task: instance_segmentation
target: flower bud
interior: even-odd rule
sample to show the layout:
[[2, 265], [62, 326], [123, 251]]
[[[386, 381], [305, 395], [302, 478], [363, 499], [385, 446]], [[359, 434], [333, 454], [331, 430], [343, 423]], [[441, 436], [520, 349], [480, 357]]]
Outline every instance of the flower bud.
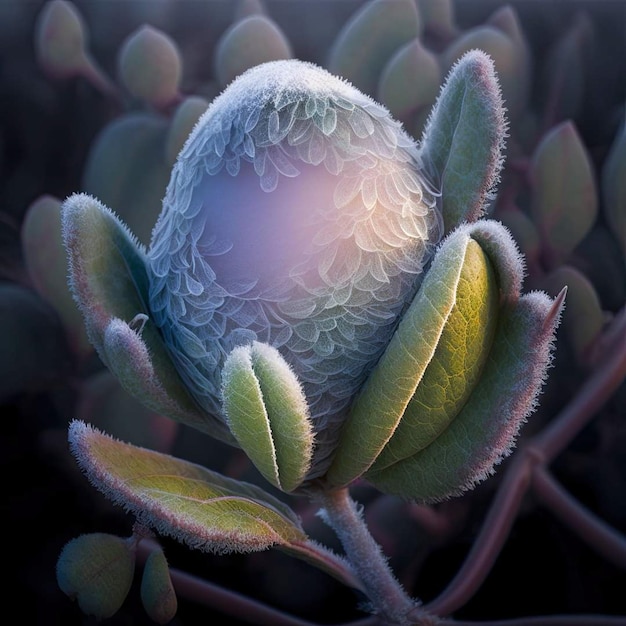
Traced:
[[118, 63], [121, 80], [130, 93], [135, 97], [145, 101], [158, 107], [166, 105], [175, 100], [178, 95], [182, 69], [182, 61], [180, 53], [176, 44], [167, 34], [148, 25], [144, 25], [127, 38], [120, 51]]
[[311, 411], [317, 444], [315, 473], [328, 461], [339, 426], [352, 397], [392, 334], [401, 310], [416, 291], [424, 264], [440, 234], [440, 217], [427, 181], [421, 176], [418, 147], [382, 107], [345, 82], [310, 64], [298, 61], [278, 61], [253, 68], [238, 78], [210, 105], [180, 152], [150, 247], [150, 309], [177, 366], [193, 395], [205, 410], [224, 419], [220, 398], [221, 370], [226, 357], [235, 347], [257, 341], [277, 347], [300, 381]]

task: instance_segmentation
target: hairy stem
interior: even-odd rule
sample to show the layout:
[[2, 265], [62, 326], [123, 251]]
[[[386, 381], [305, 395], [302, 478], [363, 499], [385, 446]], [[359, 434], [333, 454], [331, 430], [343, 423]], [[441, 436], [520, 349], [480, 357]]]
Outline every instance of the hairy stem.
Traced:
[[326, 523], [335, 531], [343, 546], [347, 557], [363, 584], [366, 593], [375, 611], [381, 619], [390, 624], [424, 626], [429, 626], [438, 622], [436, 618], [429, 616], [419, 607], [419, 603], [408, 596], [392, 573], [379, 545], [375, 541], [365, 523], [359, 507], [352, 499], [347, 488], [317, 494], [323, 507], [320, 514]]

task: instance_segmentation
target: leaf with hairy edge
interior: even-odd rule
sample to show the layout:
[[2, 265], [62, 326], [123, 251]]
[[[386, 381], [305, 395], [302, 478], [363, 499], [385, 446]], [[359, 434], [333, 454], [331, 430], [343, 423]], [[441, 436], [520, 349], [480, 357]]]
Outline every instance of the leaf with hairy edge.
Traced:
[[107, 497], [135, 515], [141, 524], [196, 549], [217, 553], [257, 551], [275, 547], [320, 569], [348, 586], [363, 591], [363, 586], [346, 560], [308, 537], [303, 530], [298, 517], [286, 504], [255, 485], [232, 479], [190, 462], [121, 442], [78, 420], [72, 420], [69, 429], [70, 449], [91, 483]]
[[114, 502], [123, 506], [137, 517], [139, 522], [161, 534], [169, 536], [196, 549], [218, 553], [260, 551], [276, 545], [285, 545], [307, 539], [295, 514], [290, 508], [258, 487], [228, 478], [195, 464], [116, 440], [82, 422], [74, 420], [70, 425], [69, 434], [70, 448], [91, 483]]
[[446, 233], [451, 231], [463, 221], [474, 221], [483, 215], [487, 203], [492, 199], [494, 187], [498, 181], [503, 159], [502, 154], [507, 127], [501, 93], [493, 62], [487, 54], [478, 50], [472, 50], [463, 55], [450, 71], [428, 121], [422, 139], [424, 165], [442, 193], [442, 209]]
[[541, 292], [528, 293], [502, 313], [491, 353], [479, 383], [459, 415], [436, 440], [420, 452], [381, 471], [366, 474], [365, 478], [377, 488], [387, 493], [422, 502], [433, 502], [459, 495], [492, 474], [496, 465], [511, 452], [520, 427], [534, 409], [549, 366], [556, 328], [559, 322], [565, 296], [565, 289], [554, 301]]
[[140, 523], [162, 535], [169, 536], [195, 549], [217, 553], [258, 551], [274, 547], [319, 568], [354, 589], [364, 590], [361, 583], [345, 560], [306, 535], [295, 512], [284, 503], [257, 486], [225, 477], [202, 466], [116, 440], [82, 421], [72, 420], [69, 429], [70, 449], [90, 482], [107, 497], [135, 515]]
[[[410, 455], [427, 446], [445, 430], [467, 400], [477, 382], [492, 344], [499, 305], [517, 300], [521, 288], [522, 262], [512, 237], [498, 222], [487, 220], [461, 226], [443, 241], [420, 290], [407, 310], [389, 345], [353, 405], [337, 448], [337, 452], [327, 476], [331, 486], [346, 485], [377, 463], [384, 466]], [[442, 381], [447, 381], [448, 389], [441, 389]]]
[[250, 345], [237, 347], [227, 356], [222, 375], [222, 390], [223, 404], [229, 427], [239, 444], [262, 474], [275, 486], [285, 491], [291, 491], [300, 485], [309, 469], [312, 455], [313, 437], [307, 402], [297, 377], [277, 350], [267, 344], [255, 342]]
[[207, 432], [222, 440], [233, 441], [225, 426], [215, 418], [201, 412], [184, 387], [170, 359], [157, 328], [148, 317], [147, 300], [148, 278], [144, 249], [115, 215], [97, 200], [85, 194], [74, 194], [63, 203], [63, 236], [69, 259], [69, 281], [75, 298], [83, 314], [89, 338], [103, 361], [118, 378], [125, 389], [140, 401], [157, 412]]
[[359, 89], [373, 97], [379, 80], [384, 67], [398, 49], [420, 35], [422, 28], [421, 20], [415, 2], [411, 0], [399, 0], [392, 2], [385, 0], [373, 0], [357, 10], [338, 34], [330, 51], [326, 66], [330, 72], [346, 79]]
[[532, 216], [539, 229], [547, 259], [553, 268], [560, 265], [588, 233], [596, 219], [598, 210], [598, 199], [592, 164], [582, 141], [573, 123], [568, 121], [561, 124], [554, 128], [544, 137], [533, 155], [530, 174], [533, 187]]
[[377, 458], [371, 469], [375, 471], [412, 455], [426, 446], [447, 428], [468, 399], [481, 375], [492, 344], [498, 316], [498, 292], [494, 270], [489, 260], [477, 242], [470, 238], [466, 243], [464, 258], [457, 285], [454, 304], [440, 337], [434, 354], [414, 394], [408, 402], [403, 417], [388, 443]]

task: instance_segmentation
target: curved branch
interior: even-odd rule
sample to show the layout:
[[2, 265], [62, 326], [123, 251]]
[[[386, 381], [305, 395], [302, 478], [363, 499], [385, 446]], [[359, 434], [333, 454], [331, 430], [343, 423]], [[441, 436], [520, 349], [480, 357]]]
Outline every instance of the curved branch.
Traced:
[[610, 336], [613, 344], [605, 359], [585, 382], [580, 390], [574, 397], [545, 429], [534, 437], [530, 445], [543, 455], [547, 464], [564, 449], [593, 417], [623, 382], [626, 377], [626, 307], [616, 316], [607, 332]]
[[448, 615], [465, 604], [480, 586], [488, 575], [507, 538], [530, 482], [532, 464], [537, 462], [533, 455], [523, 453], [514, 458], [513, 464], [505, 475], [478, 536], [464, 563], [446, 589], [436, 598], [424, 606], [425, 610], [436, 615]]
[[606, 559], [619, 567], [626, 569], [626, 538], [587, 509], [564, 489], [545, 468], [536, 467], [533, 473], [532, 487], [539, 500], [563, 522]]

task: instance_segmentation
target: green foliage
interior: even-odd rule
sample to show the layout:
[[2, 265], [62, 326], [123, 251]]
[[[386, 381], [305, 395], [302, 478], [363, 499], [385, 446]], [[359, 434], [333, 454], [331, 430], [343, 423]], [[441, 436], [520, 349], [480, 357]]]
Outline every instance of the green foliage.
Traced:
[[80, 72], [87, 60], [85, 52], [86, 32], [84, 21], [73, 3], [65, 0], [54, 0], [45, 4], [38, 20], [35, 36], [35, 48], [40, 62], [52, 73], [61, 77], [73, 75]]
[[495, 467], [511, 450], [520, 427], [535, 407], [537, 394], [543, 383], [550, 356], [555, 329], [558, 324], [564, 298], [564, 292], [555, 303], [542, 293], [531, 293], [521, 297], [515, 306], [506, 307], [501, 315], [490, 355], [478, 384], [456, 419], [450, 425], [433, 443], [410, 457], [378, 472], [368, 472], [365, 477], [378, 489], [407, 498], [431, 502], [459, 495], [493, 473]]
[[219, 84], [224, 87], [247, 69], [264, 62], [292, 58], [293, 56], [290, 43], [274, 21], [263, 15], [252, 15], [242, 19], [234, 24], [222, 36], [217, 47], [215, 59], [216, 72]]
[[63, 232], [70, 265], [70, 285], [83, 314], [89, 337], [103, 361], [115, 373], [126, 390], [156, 412], [210, 432], [218, 438], [229, 440], [230, 436], [224, 427], [212, 417], [201, 412], [191, 399], [173, 365], [160, 335], [153, 323], [146, 317], [147, 279], [144, 252], [113, 213], [85, 194], [77, 194], [65, 201], [63, 208]]
[[[173, 446], [178, 428], [168, 417], [242, 448], [262, 476], [278, 489], [303, 495], [350, 485], [361, 477], [377, 490], [419, 502], [435, 502], [459, 495], [486, 478], [513, 448], [521, 426], [533, 410], [545, 379], [567, 288], [568, 306], [563, 315], [563, 337], [575, 358], [560, 366], [574, 372], [593, 366], [607, 341], [604, 332], [626, 296], [626, 125], [608, 142], [596, 129], [614, 128], [617, 107], [601, 121], [586, 90], [595, 84], [588, 71], [591, 53], [599, 55], [592, 24], [582, 11], [534, 58], [516, 10], [509, 4], [496, 9], [483, 23], [461, 28], [452, 0], [369, 0], [338, 26], [331, 45], [315, 45], [327, 24], [324, 19], [284, 32], [275, 5], [243, 0], [229, 13], [230, 25], [220, 31], [205, 22], [202, 38], [182, 38], [166, 7], [129, 6], [126, 25], [133, 27], [112, 56], [124, 99], [90, 56], [88, 24], [71, 1], [51, 0], [44, 4], [35, 25], [35, 53], [48, 77], [85, 79], [107, 96], [101, 128], [86, 151], [79, 184], [83, 191], [62, 203], [55, 196], [40, 196], [28, 206], [19, 235], [28, 278], [36, 292], [0, 284], [0, 315], [6, 339], [0, 362], [0, 397], [51, 388], [67, 378], [74, 357], [83, 365], [94, 347], [107, 370], [82, 376], [77, 416], [135, 445], [120, 442], [79, 421], [70, 425], [70, 440], [79, 464], [98, 489], [156, 531], [203, 550], [220, 552], [261, 550], [273, 546], [310, 563], [369, 595], [348, 564], [308, 539], [290, 507], [261, 489], [164, 454]], [[277, 349], [252, 341], [230, 352], [222, 372], [224, 418], [206, 412], [192, 399], [149, 308], [146, 252], [172, 169], [192, 130], [217, 93], [247, 69], [266, 61], [295, 58], [302, 51], [386, 106], [417, 144], [406, 152], [411, 165], [421, 163], [443, 221], [445, 240], [429, 242], [435, 256], [414, 286], [394, 336], [358, 394], [346, 400], [345, 424], [313, 423], [306, 395], [316, 383], [304, 388]], [[127, 594], [135, 558], [129, 541], [97, 533], [69, 542], [59, 560], [59, 585], [87, 613], [102, 619], [116, 613]], [[158, 548], [147, 558], [141, 585], [142, 602], [151, 619], [163, 625], [175, 617], [177, 602], [164, 553]], [[110, 44], [98, 19], [107, 10], [85, 4], [99, 54]], [[329, 458], [330, 470], [307, 481], [316, 453]], [[522, 278], [527, 274], [529, 288], [548, 292], [522, 295]], [[504, 109], [511, 123], [506, 166], [502, 158], [508, 129]], [[66, 284], [66, 244], [74, 302]], [[337, 115], [333, 111], [325, 128], [334, 133]], [[376, 182], [367, 199], [376, 206]], [[329, 361], [324, 367], [340, 369], [343, 364]]]
[[82, 187], [84, 192], [98, 199], [119, 214], [137, 238], [146, 246], [149, 242], [152, 229], [161, 209], [161, 203], [170, 174], [170, 168], [166, 158], [166, 145], [168, 138], [168, 121], [164, 118], [152, 112], [134, 112], [119, 117], [103, 128], [91, 146], [83, 174]]
[[[336, 486], [346, 485], [363, 473], [384, 491], [419, 500], [438, 500], [460, 492], [484, 478], [491, 470], [486, 459], [471, 472], [472, 463], [465, 457], [467, 473], [454, 463], [450, 464], [450, 476], [437, 475], [446, 470], [438, 461], [433, 468], [434, 482], [411, 483], [403, 472], [420, 458], [419, 472], [428, 477], [431, 471], [424, 459], [433, 459], [432, 450], [447, 449], [450, 433], [457, 429], [480, 446], [488, 425], [500, 441], [498, 450], [489, 458], [493, 464], [509, 451], [513, 434], [531, 409], [542, 382], [554, 325], [550, 300], [530, 302], [528, 314], [517, 313], [521, 268], [519, 256], [507, 232], [498, 223], [478, 221], [474, 226], [465, 226], [452, 233], [442, 244], [416, 297], [406, 312], [394, 337], [352, 406], [350, 415], [344, 427], [336, 456], [327, 476], [330, 484]], [[497, 372], [510, 384], [513, 376], [510, 371], [526, 370], [529, 382], [524, 391], [524, 401], [512, 394], [511, 404], [520, 403], [516, 412], [509, 414], [510, 422], [502, 421], [494, 414], [483, 414], [484, 422], [476, 421], [472, 407], [485, 392], [484, 378], [489, 370], [487, 363], [497, 361]], [[525, 351], [535, 340], [527, 323], [513, 341], [502, 329], [506, 324], [499, 319], [510, 315], [525, 320], [527, 315], [534, 315], [533, 325], [546, 327], [546, 333], [535, 343], [536, 353]], [[494, 342], [519, 344], [506, 355]], [[453, 427], [456, 419], [463, 420], [463, 425]], [[497, 422], [502, 429], [499, 436], [495, 432]]]
[[577, 245], [581, 242], [595, 221], [598, 213], [598, 201], [596, 185], [589, 156], [574, 125], [570, 122], [564, 122], [553, 129], [545, 136], [537, 147], [533, 155], [530, 174], [533, 186], [533, 201], [531, 207], [532, 215], [542, 239], [544, 255], [552, 268], [564, 262]]
[[120, 609], [130, 590], [134, 574], [135, 564], [135, 549], [129, 541], [113, 535], [102, 533], [93, 533], [79, 536], [65, 545], [57, 561], [57, 581], [63, 592], [77, 601], [82, 611], [100, 620], [111, 617]]
[[69, 438], [72, 452], [94, 486], [114, 501], [126, 507], [145, 525], [164, 535], [170, 536], [194, 548], [217, 553], [258, 551], [273, 546], [283, 546], [306, 541], [306, 537], [295, 514], [284, 504], [258, 487], [228, 478], [197, 465], [166, 455], [118, 441], [81, 422], [75, 421], [70, 425]]
[[143, 605], [151, 619], [159, 624], [166, 624], [174, 618], [177, 611], [178, 603], [171, 579], [168, 564], [162, 549], [158, 547], [151, 552], [146, 561], [141, 581], [141, 587], [140, 592]]
[[209, 104], [207, 100], [198, 96], [188, 96], [182, 100], [175, 110], [167, 137], [165, 149], [167, 165], [172, 166], [191, 132], [201, 116], [206, 110]]
[[485, 53], [475, 50], [462, 57], [449, 74], [431, 114], [422, 139], [424, 164], [442, 193], [441, 207], [446, 232], [450, 232], [463, 221], [474, 221], [482, 215], [487, 204], [492, 198], [502, 165], [502, 152], [506, 130], [503, 105], [497, 78], [494, 72], [493, 63]]
[[[426, 49], [417, 37], [399, 49], [391, 58], [381, 73], [377, 94], [380, 101], [385, 103], [394, 117], [402, 122], [417, 136], [421, 134], [431, 108], [435, 101], [440, 89], [441, 79], [441, 70], [436, 56]], [[412, 76], [411, 80], [407, 83], [406, 76]]]
[[162, 107], [176, 100], [178, 96], [182, 70], [182, 60], [180, 52], [175, 42], [165, 33], [148, 25], [143, 25], [128, 37], [124, 42], [119, 52], [118, 67], [121, 81], [131, 95], [156, 107]]
[[288, 492], [299, 486], [310, 468], [313, 448], [313, 437], [307, 402], [297, 377], [277, 350], [269, 345], [256, 342], [251, 345], [235, 348], [226, 359], [222, 374], [222, 394], [228, 426], [240, 445], [267, 480], [277, 487]]
[[401, 47], [418, 37], [423, 27], [415, 3], [411, 0], [401, 0], [390, 2], [383, 0], [375, 0], [365, 4], [355, 12], [339, 33], [329, 53], [326, 65], [330, 72], [346, 78], [356, 87], [367, 94], [375, 95], [379, 77], [384, 67]]
[[94, 350], [87, 337], [81, 315], [71, 294], [67, 281], [67, 257], [62, 238], [61, 227], [61, 200], [45, 194], [36, 200], [28, 207], [21, 229], [21, 242], [27, 270], [37, 292], [54, 307], [61, 319], [73, 351], [83, 357], [89, 354]]

